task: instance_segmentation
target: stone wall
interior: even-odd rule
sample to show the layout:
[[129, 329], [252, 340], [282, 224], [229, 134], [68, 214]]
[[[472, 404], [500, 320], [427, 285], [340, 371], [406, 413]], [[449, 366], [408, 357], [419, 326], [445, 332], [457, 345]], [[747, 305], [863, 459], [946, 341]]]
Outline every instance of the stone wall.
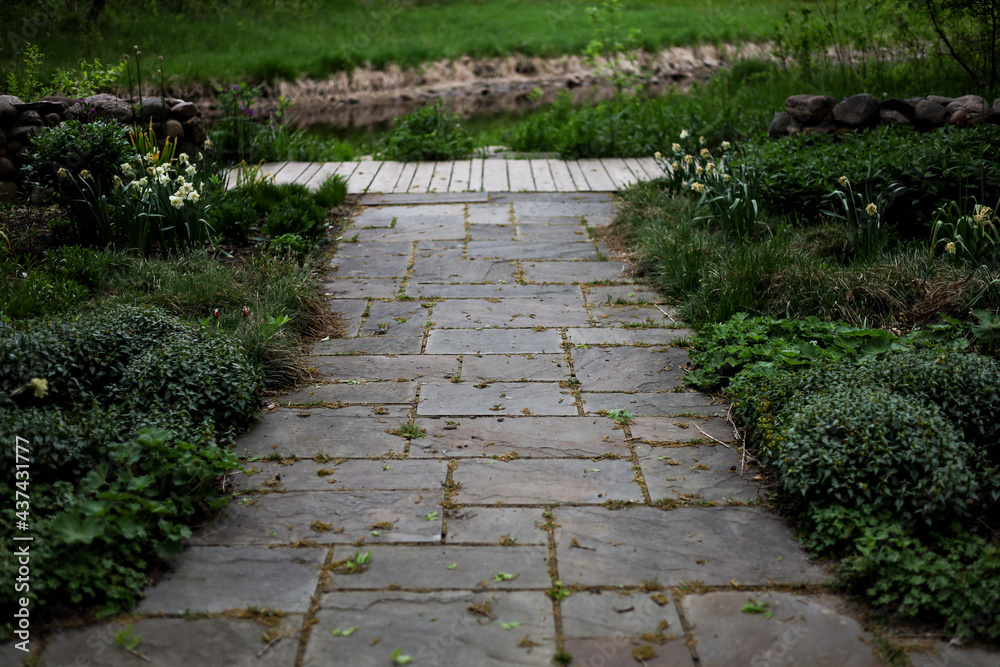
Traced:
[[842, 132], [882, 125], [898, 126], [911, 125], [922, 132], [948, 125], [964, 126], [986, 122], [1000, 124], [1000, 98], [990, 104], [982, 97], [975, 95], [951, 98], [932, 95], [925, 97], [903, 99], [891, 98], [880, 101], [872, 95], [860, 94], [837, 101], [834, 97], [815, 95], [797, 95], [787, 98], [784, 111], [776, 113], [768, 129], [770, 136], [781, 136], [803, 132], [831, 133]]
[[128, 101], [109, 94], [99, 94], [84, 98], [46, 97], [34, 102], [27, 103], [14, 96], [0, 95], [0, 201], [15, 202], [21, 189], [20, 170], [31, 151], [31, 137], [47, 126], [55, 126], [67, 120], [111, 120], [129, 127], [138, 120], [144, 129], [149, 127], [150, 121], [158, 139], [167, 137], [177, 141], [178, 151], [194, 155], [202, 148], [207, 137], [207, 131], [198, 106], [175, 98], [145, 97], [135, 107]]

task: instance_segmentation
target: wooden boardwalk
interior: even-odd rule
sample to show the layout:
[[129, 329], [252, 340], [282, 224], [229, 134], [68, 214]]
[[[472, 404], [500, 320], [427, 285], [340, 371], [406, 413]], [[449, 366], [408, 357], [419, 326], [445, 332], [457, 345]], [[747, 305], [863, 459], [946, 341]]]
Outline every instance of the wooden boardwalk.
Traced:
[[348, 192], [352, 194], [374, 193], [393, 194], [479, 192], [569, 192], [614, 191], [636, 182], [650, 180], [662, 174], [653, 158], [614, 158], [569, 160], [553, 159], [475, 159], [412, 163], [368, 160], [330, 163], [286, 162], [265, 163], [262, 167], [265, 174], [272, 175], [276, 183], [300, 183], [315, 189], [331, 175], [339, 175], [347, 179]]

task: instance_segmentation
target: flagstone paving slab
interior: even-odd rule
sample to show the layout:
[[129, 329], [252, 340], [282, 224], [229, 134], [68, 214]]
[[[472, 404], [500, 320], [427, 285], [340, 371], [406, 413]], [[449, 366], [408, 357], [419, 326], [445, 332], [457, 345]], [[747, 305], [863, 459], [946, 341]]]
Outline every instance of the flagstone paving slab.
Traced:
[[421, 399], [418, 405], [417, 414], [423, 416], [518, 415], [516, 414], [547, 416], [572, 415], [578, 414], [572, 393], [561, 389], [557, 383], [495, 383], [476, 386], [469, 382], [456, 383], [425, 383], [421, 385]]
[[476, 241], [470, 241], [467, 245], [467, 254], [470, 259], [547, 260], [594, 260], [598, 259], [595, 245], [589, 241], [569, 243], [564, 242]]
[[435, 326], [449, 328], [498, 327], [505, 328], [580, 326], [589, 324], [589, 316], [582, 303], [572, 303], [571, 299], [551, 300], [539, 298], [530, 301], [501, 299], [494, 302], [470, 299], [452, 299], [443, 302], [434, 307], [433, 319]]
[[[243, 667], [250, 665], [265, 667], [290, 667], [294, 665], [298, 648], [297, 634], [302, 622], [302, 614], [294, 614], [276, 619], [277, 625], [272, 628], [252, 620], [225, 618], [184, 619], [180, 618], [152, 618], [115, 622], [59, 632], [46, 647], [44, 657], [39, 664], [45, 667], [64, 667], [79, 665], [90, 667], [134, 667], [145, 662], [116, 643], [116, 633], [131, 631], [131, 635], [141, 640], [135, 651], [157, 667], [189, 667], [197, 665], [212, 665], [216, 667]], [[273, 632], [279, 638], [270, 645], [262, 639], [262, 635]], [[12, 661], [4, 665], [20, 664]]]
[[[657, 642], [650, 642], [639, 638], [619, 636], [596, 639], [566, 638], [564, 650], [573, 657], [573, 667], [598, 667], [642, 665], [644, 667], [695, 667], [688, 647], [683, 640], [673, 640], [661, 645]], [[636, 659], [633, 652], [642, 647], [644, 659], [640, 662]]]
[[[399, 291], [401, 280], [386, 278], [368, 278], [364, 279], [346, 278], [338, 278], [322, 283], [320, 287], [321, 292], [336, 299], [370, 299], [393, 298]], [[336, 312], [338, 308], [338, 303], [335, 299], [330, 306]]]
[[431, 298], [429, 297], [468, 299], [478, 298], [533, 299], [540, 297], [582, 297], [581, 288], [577, 286], [556, 284], [550, 285], [488, 284], [431, 284], [415, 282], [408, 282], [404, 290], [405, 294], [414, 298]]
[[[587, 304], [592, 307], [622, 305], [649, 305], [660, 302], [662, 298], [658, 293], [642, 286], [636, 285], [599, 285], [588, 287], [586, 291]], [[663, 308], [671, 312], [668, 306]]]
[[570, 378], [571, 369], [565, 355], [559, 354], [547, 354], [543, 355], [464, 355], [462, 362], [461, 377], [467, 381], [487, 380], [500, 381], [564, 381]]
[[517, 545], [546, 544], [548, 537], [544, 525], [544, 510], [540, 508], [506, 507], [502, 508], [473, 507], [464, 507], [451, 511], [447, 518], [447, 544], [461, 544], [465, 543]]
[[[847, 665], [862, 667], [884, 664], [873, 655], [873, 640], [853, 618], [837, 612], [820, 602], [821, 597], [803, 596], [780, 592], [749, 593], [740, 591], [721, 591], [698, 595], [687, 595], [682, 602], [685, 615], [691, 625], [701, 663], [705, 667], [729, 667], [737, 664], [760, 665], [808, 665], [816, 667], [840, 667]], [[769, 614], [742, 612], [748, 598], [766, 605]]]
[[393, 256], [365, 257], [346, 257], [333, 260], [330, 265], [332, 278], [385, 278], [402, 277], [406, 272], [410, 257], [403, 255]]
[[678, 348], [659, 350], [632, 347], [585, 348], [571, 348], [570, 353], [572, 357], [576, 376], [584, 391], [666, 391], [683, 386], [684, 365], [690, 362], [686, 350]]
[[372, 335], [356, 338], [331, 339], [327, 341], [321, 341], [311, 346], [311, 353], [316, 356], [329, 355], [376, 354], [419, 354], [423, 344], [423, 335], [415, 336], [402, 336]]
[[338, 379], [342, 381], [354, 379], [363, 380], [443, 380], [459, 374], [460, 362], [459, 357], [448, 355], [400, 355], [386, 356], [366, 355], [356, 356], [327, 357], [322, 360], [314, 360], [313, 365], [326, 376]]
[[336, 254], [338, 258], [367, 257], [398, 255], [409, 255], [412, 248], [412, 242], [406, 241], [384, 241], [350, 242], [351, 235], [347, 235], [344, 240], [339, 243]]
[[502, 281], [513, 283], [517, 280], [519, 272], [518, 263], [508, 260], [463, 259], [461, 250], [449, 250], [428, 258], [418, 258], [415, 262], [410, 276], [411, 280], [420, 283], [498, 283]]
[[744, 501], [758, 498], [758, 486], [750, 480], [757, 473], [748, 468], [740, 478], [741, 462], [740, 454], [736, 450], [720, 445], [709, 445], [674, 447], [652, 447], [641, 443], [635, 445], [636, 453], [650, 497], [653, 502], [663, 498], [677, 499], [694, 495], [706, 501], [722, 502], [730, 499]]
[[282, 409], [263, 413], [253, 429], [237, 439], [234, 451], [242, 457], [265, 457], [276, 452], [284, 456], [311, 458], [320, 455], [336, 457], [358, 457], [381, 456], [391, 453], [402, 453], [405, 448], [405, 439], [387, 433], [406, 417], [405, 411], [398, 409], [383, 408], [387, 415], [371, 415], [371, 408], [362, 408], [368, 415], [363, 417], [353, 416], [342, 411], [313, 408], [308, 410]]
[[[638, 585], [654, 581], [666, 586], [676, 586], [683, 582], [700, 581], [709, 586], [728, 585], [735, 581], [742, 585], [768, 585], [774, 583], [821, 583], [829, 577], [824, 570], [810, 563], [803, 549], [791, 537], [791, 531], [780, 519], [763, 508], [731, 507], [693, 507], [663, 511], [649, 506], [637, 506], [615, 510], [599, 507], [558, 508], [555, 512], [560, 578], [567, 585]], [[574, 539], [581, 546], [571, 548]]]
[[425, 325], [429, 315], [429, 310], [418, 303], [393, 301], [373, 301], [371, 305], [367, 318], [361, 330], [362, 335], [373, 336], [422, 337]]
[[481, 241], [497, 241], [510, 243], [518, 240], [517, 235], [517, 228], [512, 224], [468, 224], [467, 230], [470, 241], [478, 242]]
[[[364, 572], [352, 574], [333, 574], [329, 582], [323, 588], [324, 593], [339, 590], [380, 589], [397, 586], [410, 590], [449, 589], [468, 590], [482, 588], [492, 591], [507, 589], [529, 589], [548, 590], [552, 584], [548, 572], [549, 549], [544, 546], [414, 546], [376, 545], [371, 548], [372, 554], [370, 565]], [[357, 551], [354, 546], [334, 548], [334, 557], [336, 561], [348, 558]], [[510, 574], [513, 578], [497, 580], [498, 573]]]
[[425, 226], [411, 229], [379, 228], [362, 228], [356, 232], [360, 242], [400, 241], [413, 242], [440, 240], [463, 240], [466, 234], [465, 225], [456, 220], [447, 224], [429, 224]]
[[492, 354], [559, 353], [562, 349], [562, 336], [556, 331], [535, 331], [531, 329], [513, 329], [501, 330], [485, 329], [436, 329], [429, 332], [425, 349], [426, 354]]
[[521, 417], [491, 417], [440, 419], [417, 419], [416, 426], [426, 429], [426, 437], [411, 441], [410, 454], [415, 457], [437, 456], [458, 457], [499, 456], [512, 453], [524, 458], [594, 457], [615, 454], [625, 457], [630, 455], [622, 429], [614, 430], [615, 423], [605, 418], [581, 417]]
[[620, 306], [595, 306], [590, 308], [591, 315], [595, 326], [604, 327], [620, 327], [639, 326], [647, 328], [671, 328], [676, 326], [677, 320], [667, 316], [655, 306], [632, 306], [628, 305]]
[[453, 481], [462, 486], [452, 499], [461, 504], [539, 504], [561, 503], [580, 504], [589, 503], [596, 504], [611, 501], [625, 501], [642, 502], [642, 488], [635, 482], [633, 464], [627, 460], [602, 460], [598, 461], [559, 459], [554, 460], [532, 459], [501, 461], [489, 459], [461, 460], [453, 474]]
[[308, 387], [284, 397], [283, 402], [287, 404], [329, 403], [342, 404], [376, 404], [411, 403], [416, 399], [417, 382], [366, 382], [357, 384], [335, 383]]
[[582, 591], [574, 593], [561, 602], [563, 633], [568, 638], [637, 637], [646, 633], [654, 634], [662, 631], [667, 636], [683, 637], [684, 632], [678, 613], [668, 592], [617, 591], [601, 591], [595, 592]]
[[998, 654], [994, 651], [977, 648], [960, 647], [948, 642], [937, 642], [931, 641], [914, 647], [907, 652], [913, 667], [995, 667], [998, 662]]
[[470, 224], [493, 225], [511, 225], [512, 212], [510, 202], [506, 203], [497, 203], [473, 206], [468, 207], [468, 221]]
[[586, 229], [577, 219], [574, 224], [533, 224], [529, 225], [519, 224], [518, 230], [518, 240], [526, 242], [558, 242], [566, 244], [578, 242], [584, 242], [588, 240]]
[[606, 281], [618, 283], [629, 283], [634, 282], [624, 272], [628, 266], [620, 262], [600, 261], [524, 261], [522, 265], [525, 281], [536, 283], [592, 283]]
[[264, 608], [288, 612], [306, 612], [319, 580], [319, 568], [323, 564], [326, 552], [322, 549], [296, 548], [273, 548], [250, 546], [218, 547], [192, 546], [168, 562], [171, 571], [163, 575], [163, 580], [149, 590], [137, 609], [141, 613], [216, 613], [231, 609]]
[[585, 412], [589, 414], [616, 409], [626, 409], [635, 417], [685, 415], [697, 414], [707, 416], [722, 416], [726, 414], [728, 406], [724, 404], [713, 404], [712, 397], [700, 392], [625, 393], [621, 392], [596, 393], [583, 392], [582, 397]]
[[341, 319], [342, 324], [344, 328], [344, 335], [350, 337], [358, 335], [360, 329], [363, 316], [369, 305], [368, 299], [338, 299], [334, 305], [334, 309]]
[[249, 474], [239, 472], [232, 479], [236, 491], [267, 488], [277, 491], [320, 491], [440, 489], [445, 480], [447, 471], [444, 461], [422, 460], [363, 460], [354, 459], [318, 462], [305, 460], [288, 465], [267, 461], [258, 461], [246, 467]]
[[[484, 593], [453, 591], [426, 593], [392, 591], [324, 594], [302, 665], [306, 667], [341, 665], [380, 667], [392, 664], [392, 653], [397, 649], [413, 658], [413, 665], [496, 667], [519, 666], [548, 666], [556, 647], [553, 614], [550, 601], [542, 592], [504, 591]], [[348, 638], [332, 636], [331, 630], [358, 627]], [[500, 624], [518, 624], [505, 630]]]
[[460, 217], [464, 220], [465, 208], [464, 203], [437, 203], [428, 205], [414, 205], [371, 207], [365, 208], [358, 214], [354, 221], [354, 227], [391, 227], [395, 218], [397, 226], [408, 224], [414, 225], [416, 221], [429, 222], [427, 221], [451, 220]]
[[693, 331], [689, 329], [658, 329], [612, 328], [595, 327], [593, 328], [571, 328], [567, 330], [567, 339], [571, 344], [580, 346], [601, 345], [639, 345], [654, 346], [673, 343], [690, 335]]
[[733, 427], [721, 418], [713, 418], [705, 419], [682, 417], [637, 417], [630, 426], [630, 431], [634, 439], [649, 442], [663, 442], [670, 443], [717, 439], [727, 443], [735, 439]]

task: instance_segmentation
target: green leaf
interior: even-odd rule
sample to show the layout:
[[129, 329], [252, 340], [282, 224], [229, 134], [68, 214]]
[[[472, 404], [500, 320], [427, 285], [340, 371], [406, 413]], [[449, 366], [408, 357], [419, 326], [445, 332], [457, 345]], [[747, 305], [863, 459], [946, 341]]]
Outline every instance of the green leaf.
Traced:
[[89, 544], [96, 538], [104, 535], [106, 523], [99, 518], [94, 516], [81, 517], [78, 513], [65, 513], [60, 515], [52, 522], [51, 527], [61, 540], [69, 544], [81, 543]]
[[391, 655], [394, 664], [399, 665], [404, 665], [409, 663], [413, 661], [413, 658], [410, 656], [402, 653], [401, 649], [395, 649]]
[[514, 621], [512, 622], [500, 622], [499, 625], [503, 630], [509, 630], [514, 629], [520, 626], [521, 622]]

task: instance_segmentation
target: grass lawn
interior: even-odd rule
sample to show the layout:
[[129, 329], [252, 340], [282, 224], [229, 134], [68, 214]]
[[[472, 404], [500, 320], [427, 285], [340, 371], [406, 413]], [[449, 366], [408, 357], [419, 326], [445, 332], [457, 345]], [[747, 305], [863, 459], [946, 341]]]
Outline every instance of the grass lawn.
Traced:
[[[302, 12], [288, 10], [288, 3], [242, 12], [219, 9], [223, 3], [190, 8], [185, 14], [167, 15], [129, 9], [125, 3], [110, 3], [96, 30], [70, 38], [60, 29], [36, 38], [46, 57], [45, 68], [70, 67], [83, 57], [115, 62], [137, 44], [150, 64], [163, 54], [166, 73], [175, 82], [291, 79], [300, 76], [322, 77], [361, 63], [413, 65], [444, 58], [493, 56], [514, 53], [543, 57], [584, 51], [594, 32], [587, 10], [596, 0], [537, 0], [532, 2], [439, 0], [416, 3], [386, 0], [364, 3], [339, 0], [312, 0]], [[769, 38], [791, 3], [787, 0], [659, 0], [622, 3], [621, 34], [632, 26], [641, 28], [639, 40], [644, 49], [653, 50], [670, 45]]]

